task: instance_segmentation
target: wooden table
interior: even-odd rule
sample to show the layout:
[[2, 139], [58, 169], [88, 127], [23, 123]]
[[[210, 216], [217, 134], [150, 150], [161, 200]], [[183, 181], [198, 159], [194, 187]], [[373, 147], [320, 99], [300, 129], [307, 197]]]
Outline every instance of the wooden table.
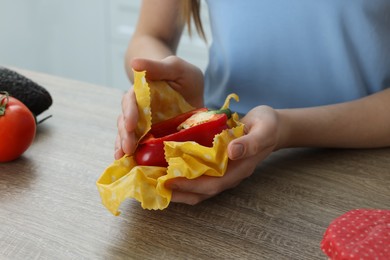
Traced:
[[19, 71], [47, 88], [52, 95], [55, 104], [45, 114], [53, 114], [52, 118], [39, 125], [37, 135], [33, 145], [21, 158], [13, 162], [0, 165], [0, 259], [256, 259], [326, 259], [319, 246], [324, 232], [330, 221], [349, 210], [357, 208], [390, 208], [390, 149], [364, 150], [333, 150], [293, 149], [277, 152], [259, 166], [255, 174], [236, 188], [195, 206], [171, 204], [168, 209], [161, 211], [143, 210], [137, 201], [127, 200], [121, 207], [122, 214], [116, 218], [102, 206], [95, 182], [102, 172], [113, 160], [114, 142], [116, 131], [116, 118], [119, 113], [122, 93], [117, 90], [26, 71]]

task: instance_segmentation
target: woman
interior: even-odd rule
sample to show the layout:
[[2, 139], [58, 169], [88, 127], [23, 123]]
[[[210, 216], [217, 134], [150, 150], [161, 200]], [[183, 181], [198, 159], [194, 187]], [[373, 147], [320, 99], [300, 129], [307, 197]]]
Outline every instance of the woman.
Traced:
[[[195, 107], [219, 107], [228, 93], [235, 92], [240, 96], [240, 102], [231, 108], [245, 115], [242, 120], [246, 127], [246, 135], [231, 142], [228, 147], [229, 164], [226, 174], [221, 178], [203, 176], [194, 180], [178, 178], [166, 183], [173, 191], [172, 201], [194, 204], [235, 186], [252, 174], [256, 166], [275, 150], [290, 147], [313, 147], [364, 148], [385, 147], [390, 145], [390, 20], [390, 3], [386, 0], [360, 0], [356, 1], [336, 0], [303, 1], [271, 0], [226, 1], [218, 0], [208, 1], [212, 33], [212, 44], [210, 48], [209, 64], [204, 78], [200, 69], [175, 56], [181, 33], [190, 14], [194, 15], [198, 31], [203, 32], [199, 19], [199, 1], [165, 0], [144, 0], [137, 28], [130, 42], [126, 59], [126, 68], [131, 80], [132, 74], [131, 69], [148, 71], [147, 76], [149, 80], [165, 80]], [[118, 119], [118, 132], [115, 155], [117, 159], [125, 154], [133, 154], [136, 142], [133, 131], [137, 122], [137, 112], [134, 94], [131, 88], [122, 101], [123, 113]]]

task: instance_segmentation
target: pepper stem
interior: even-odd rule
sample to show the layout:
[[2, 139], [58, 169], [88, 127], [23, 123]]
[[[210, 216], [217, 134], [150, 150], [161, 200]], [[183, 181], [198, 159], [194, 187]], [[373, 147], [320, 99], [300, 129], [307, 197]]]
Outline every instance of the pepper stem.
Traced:
[[5, 91], [0, 91], [0, 116], [1, 116], [5, 115], [6, 107], [9, 101], [9, 93]]
[[230, 101], [232, 98], [237, 102], [239, 102], [239, 98], [237, 94], [233, 93], [232, 93], [227, 96], [223, 105], [221, 108], [221, 110], [224, 109], [229, 108], [230, 102]]
[[228, 108], [224, 108], [226, 109], [214, 110], [208, 111], [215, 114], [226, 114], [226, 115], [228, 119], [231, 118], [232, 113], [230, 109]]

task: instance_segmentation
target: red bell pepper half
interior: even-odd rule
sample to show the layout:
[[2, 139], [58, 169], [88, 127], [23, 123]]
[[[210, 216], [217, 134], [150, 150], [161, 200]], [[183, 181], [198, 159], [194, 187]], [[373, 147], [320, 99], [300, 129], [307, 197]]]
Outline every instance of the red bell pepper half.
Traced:
[[231, 115], [231, 111], [229, 109], [217, 110], [209, 110], [206, 108], [199, 108], [179, 115], [170, 119], [152, 125], [151, 129], [147, 135], [141, 140], [134, 155], [134, 157], [138, 165], [158, 166], [167, 167], [168, 165], [165, 159], [164, 148], [164, 141], [174, 141], [178, 142], [193, 141], [203, 146], [212, 147], [214, 137], [228, 127], [226, 122]]

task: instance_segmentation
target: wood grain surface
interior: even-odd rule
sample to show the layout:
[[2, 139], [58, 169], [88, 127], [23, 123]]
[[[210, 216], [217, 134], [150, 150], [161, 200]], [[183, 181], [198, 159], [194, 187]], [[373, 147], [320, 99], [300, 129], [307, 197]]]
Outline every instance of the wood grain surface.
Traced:
[[288, 149], [275, 153], [258, 167], [255, 173], [238, 186], [196, 206], [171, 204], [168, 209], [161, 211], [143, 210], [137, 201], [127, 200], [121, 207], [122, 214], [116, 218], [102, 206], [95, 182], [102, 172], [113, 161], [114, 141], [116, 134], [116, 118], [119, 113], [122, 94], [119, 90], [102, 87], [28, 71], [17, 70], [50, 90], [55, 104], [44, 115], [53, 114], [52, 118], [39, 125], [37, 135], [33, 144], [21, 158], [13, 162], [0, 164], [0, 259], [197, 259], [326, 259], [319, 246], [324, 232], [331, 220], [351, 209], [362, 208], [390, 209], [390, 149], [352, 150]]

